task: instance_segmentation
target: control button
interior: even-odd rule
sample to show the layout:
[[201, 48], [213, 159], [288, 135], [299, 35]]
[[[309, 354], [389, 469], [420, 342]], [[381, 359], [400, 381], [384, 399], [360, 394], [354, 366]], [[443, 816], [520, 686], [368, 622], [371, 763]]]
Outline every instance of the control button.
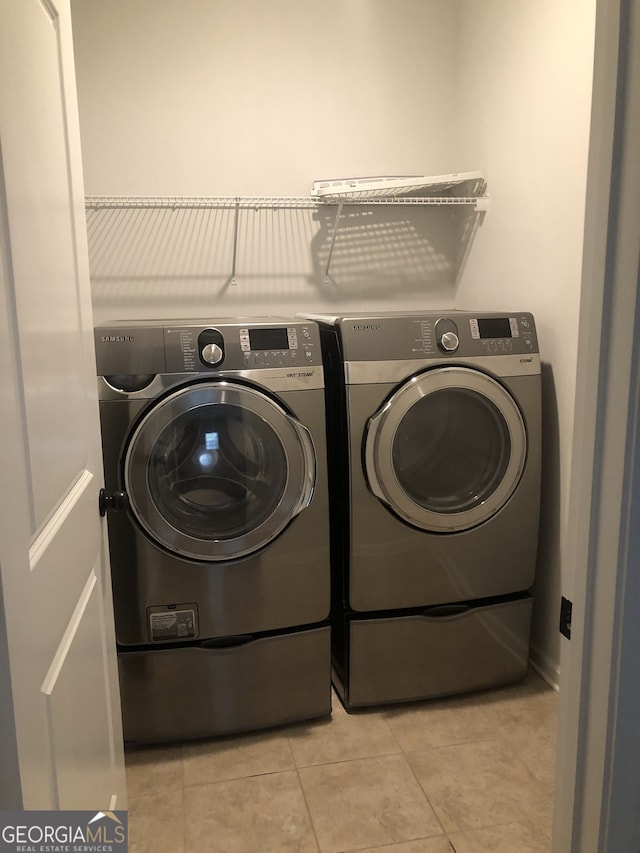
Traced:
[[533, 343], [531, 335], [527, 334], [526, 333], [523, 337], [524, 344], [526, 349], [532, 349], [533, 345]]
[[436, 321], [434, 331], [439, 350], [446, 352], [453, 352], [458, 349], [459, 344], [458, 329], [454, 321], [446, 317], [442, 317]]
[[309, 330], [305, 328], [303, 330], [303, 337], [306, 339], [310, 339], [311, 335]]
[[198, 335], [196, 352], [198, 353], [200, 362], [206, 366], [214, 366], [219, 364], [224, 360], [225, 354], [225, 344], [223, 336], [219, 329], [205, 328]]
[[459, 343], [459, 339], [456, 333], [451, 331], [448, 331], [443, 334], [440, 340], [440, 346], [444, 351], [449, 352], [453, 352], [458, 349]]
[[528, 320], [526, 318], [522, 318], [521, 321], [521, 325], [523, 329], [528, 329], [530, 328], [530, 324]]
[[309, 350], [305, 350], [305, 359], [308, 361], [312, 361], [313, 359], [313, 353]]
[[210, 343], [203, 347], [201, 354], [203, 361], [212, 365], [218, 364], [223, 359], [223, 350], [218, 344]]

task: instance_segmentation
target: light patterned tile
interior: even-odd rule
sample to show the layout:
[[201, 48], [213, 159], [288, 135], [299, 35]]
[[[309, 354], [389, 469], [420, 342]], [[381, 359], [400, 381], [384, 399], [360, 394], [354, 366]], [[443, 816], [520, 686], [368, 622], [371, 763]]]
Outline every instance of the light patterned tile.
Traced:
[[477, 829], [503, 823], [527, 820], [544, 829], [551, 826], [553, 801], [552, 793], [541, 785], [507, 744], [497, 740], [457, 745], [409, 754], [407, 757], [443, 826], [447, 833]]
[[386, 712], [385, 719], [404, 752], [416, 752], [423, 749], [492, 738], [494, 734], [494, 727], [490, 717], [474, 695], [437, 700], [404, 706], [399, 706]]
[[526, 680], [511, 686], [478, 694], [478, 703], [491, 718], [496, 732], [503, 736], [527, 737], [542, 732], [555, 731], [557, 724], [557, 715], [558, 695], [538, 675], [530, 674]]
[[206, 784], [287, 770], [295, 767], [287, 736], [280, 730], [275, 731], [193, 743], [185, 746], [183, 752], [184, 786]]
[[515, 822], [466, 833], [454, 833], [450, 835], [450, 839], [457, 853], [551, 853], [551, 836], [529, 823], [523, 822]]
[[386, 756], [301, 768], [299, 772], [308, 806], [316, 831], [322, 853], [334, 853], [416, 839], [443, 834], [439, 822], [404, 757], [400, 755]]
[[539, 782], [549, 789], [553, 788], [555, 781], [555, 769], [558, 695], [536, 673], [531, 673], [525, 681], [512, 686], [480, 695], [481, 707], [493, 721], [494, 735], [505, 741], [522, 760]]
[[289, 742], [297, 766], [301, 767], [390, 754], [399, 754], [402, 750], [381, 713], [377, 712], [361, 712], [354, 714], [348, 714], [344, 712], [334, 714], [331, 719], [319, 721], [311, 725], [300, 725], [289, 730]]
[[155, 746], [145, 747], [126, 748], [125, 760], [127, 788], [129, 797], [136, 797], [159, 792], [181, 789], [183, 784], [182, 758], [183, 752], [182, 746]]
[[318, 848], [296, 771], [285, 771], [261, 776], [184, 788], [184, 799], [186, 846], [187, 851], [205, 851], [209, 853], [284, 853], [291, 851], [298, 853], [317, 853]]
[[175, 790], [162, 793], [152, 794], [139, 797], [130, 797], [128, 802], [129, 846], [130, 853], [185, 853], [185, 829], [183, 807], [183, 790]]
[[359, 849], [356, 853], [455, 853], [445, 836], [437, 836], [403, 843], [387, 845], [382, 847], [378, 846], [373, 848]]
[[505, 735], [505, 739], [513, 750], [527, 767], [532, 774], [545, 788], [552, 791], [555, 785], [556, 756], [557, 738], [555, 729], [549, 729], [527, 734], [526, 731], [520, 734], [512, 733]]

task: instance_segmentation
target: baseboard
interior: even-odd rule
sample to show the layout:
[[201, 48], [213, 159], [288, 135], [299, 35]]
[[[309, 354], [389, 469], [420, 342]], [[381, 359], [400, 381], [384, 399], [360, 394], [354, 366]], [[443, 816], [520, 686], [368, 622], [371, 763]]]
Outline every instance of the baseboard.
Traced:
[[529, 652], [529, 664], [552, 689], [559, 693], [560, 673], [559, 665], [537, 649], [531, 645]]

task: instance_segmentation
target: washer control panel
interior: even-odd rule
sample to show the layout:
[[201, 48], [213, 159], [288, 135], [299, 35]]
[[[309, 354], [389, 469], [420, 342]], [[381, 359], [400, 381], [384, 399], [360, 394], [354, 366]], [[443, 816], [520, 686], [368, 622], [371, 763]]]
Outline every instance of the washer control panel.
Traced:
[[258, 369], [320, 366], [322, 362], [318, 326], [311, 321], [289, 322], [240, 322], [220, 323], [208, 326], [198, 325], [164, 326], [165, 369], [167, 373], [182, 373]]

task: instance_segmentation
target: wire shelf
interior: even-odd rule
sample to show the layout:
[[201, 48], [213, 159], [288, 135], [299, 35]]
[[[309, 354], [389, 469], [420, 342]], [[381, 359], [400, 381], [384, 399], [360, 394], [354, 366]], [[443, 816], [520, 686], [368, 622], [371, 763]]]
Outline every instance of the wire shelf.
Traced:
[[468, 195], [470, 196], [390, 196], [342, 198], [338, 197], [176, 197], [97, 196], [86, 196], [85, 201], [85, 208], [90, 210], [109, 209], [251, 209], [271, 209], [275, 210], [294, 209], [307, 209], [343, 203], [349, 205], [413, 205], [417, 206], [458, 205], [482, 206], [483, 197]]
[[[471, 215], [474, 221], [472, 232], [477, 228], [489, 204], [484, 177], [479, 171], [431, 177], [415, 176], [376, 177], [315, 181], [310, 196], [86, 196], [85, 209], [93, 213], [100, 211], [166, 210], [201, 210], [224, 209], [234, 211], [231, 270], [228, 282], [235, 285], [241, 210], [285, 210], [335, 208], [333, 224], [330, 235], [324, 273], [324, 283], [330, 283], [330, 267], [338, 233], [342, 223], [347, 219], [342, 209], [354, 206], [419, 206], [464, 207], [468, 209], [460, 214], [466, 218]], [[468, 250], [470, 239], [465, 244]]]

